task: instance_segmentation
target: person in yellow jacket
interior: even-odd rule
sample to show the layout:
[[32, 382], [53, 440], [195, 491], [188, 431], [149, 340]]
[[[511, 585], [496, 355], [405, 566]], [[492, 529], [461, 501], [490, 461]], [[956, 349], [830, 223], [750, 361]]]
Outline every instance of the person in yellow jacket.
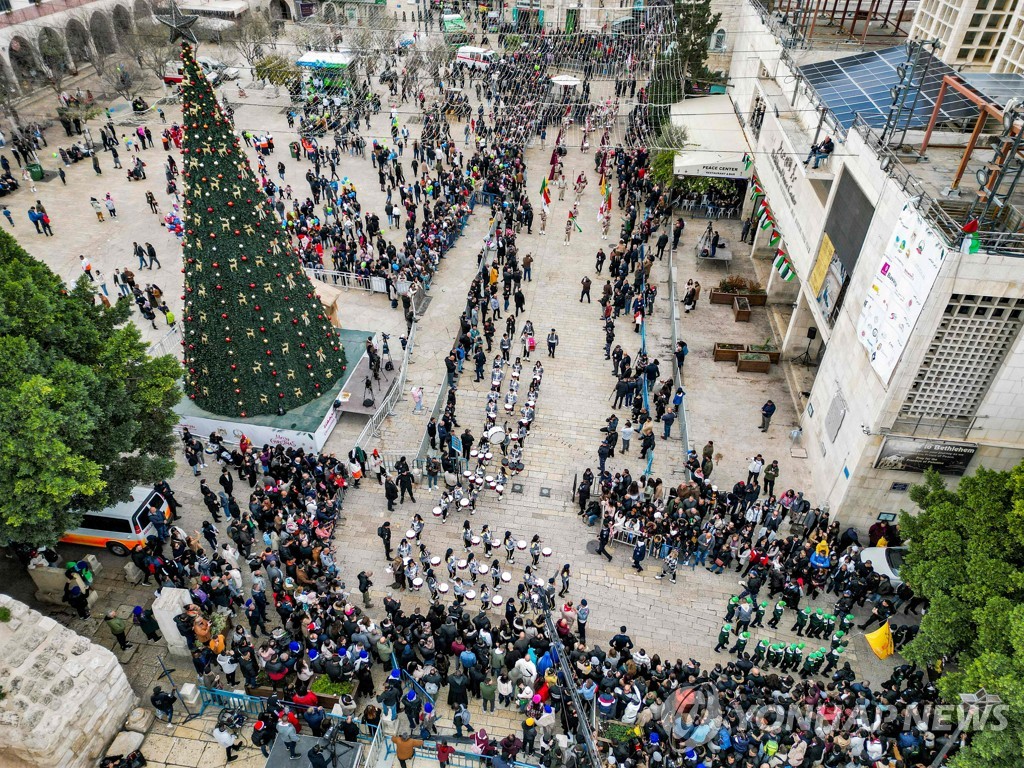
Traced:
[[416, 748], [422, 746], [424, 742], [419, 739], [414, 739], [407, 735], [403, 734], [399, 734], [392, 737], [392, 741], [396, 746], [396, 755], [402, 768], [408, 768], [407, 761], [412, 759]]

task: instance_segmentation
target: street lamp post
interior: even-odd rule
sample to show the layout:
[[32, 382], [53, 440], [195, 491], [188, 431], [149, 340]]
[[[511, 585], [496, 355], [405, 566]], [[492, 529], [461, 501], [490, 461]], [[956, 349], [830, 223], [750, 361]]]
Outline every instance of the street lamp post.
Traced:
[[1001, 703], [1001, 697], [995, 694], [988, 694], [986, 690], [983, 688], [974, 694], [960, 694], [959, 698], [967, 708], [965, 715], [958, 724], [951, 737], [944, 745], [931, 764], [929, 768], [939, 768], [943, 763], [954, 743], [958, 741], [967, 722], [971, 719], [971, 715]]

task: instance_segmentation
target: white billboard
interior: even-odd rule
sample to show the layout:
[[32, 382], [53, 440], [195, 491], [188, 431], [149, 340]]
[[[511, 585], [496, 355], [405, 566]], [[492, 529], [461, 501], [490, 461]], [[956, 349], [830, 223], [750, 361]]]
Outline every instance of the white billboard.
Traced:
[[863, 303], [857, 327], [859, 340], [867, 349], [872, 367], [883, 382], [887, 384], [908, 342], [948, 251], [942, 238], [932, 230], [916, 209], [906, 204], [903, 209], [881, 259]]

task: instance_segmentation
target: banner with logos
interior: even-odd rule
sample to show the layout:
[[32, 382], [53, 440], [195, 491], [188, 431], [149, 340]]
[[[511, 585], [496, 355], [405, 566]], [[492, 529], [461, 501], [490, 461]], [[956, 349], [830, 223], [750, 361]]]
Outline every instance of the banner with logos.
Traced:
[[918, 321], [924, 304], [947, 255], [947, 249], [942, 240], [929, 226], [915, 209], [908, 205], [903, 208], [863, 303], [857, 326], [858, 337], [868, 352], [872, 368], [884, 383], [888, 383]]

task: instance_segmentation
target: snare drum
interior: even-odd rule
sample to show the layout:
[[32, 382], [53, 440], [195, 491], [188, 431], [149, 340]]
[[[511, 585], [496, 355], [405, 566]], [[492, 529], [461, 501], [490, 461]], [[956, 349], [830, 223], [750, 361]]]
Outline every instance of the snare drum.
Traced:
[[494, 484], [494, 477], [491, 475], [487, 475], [485, 478], [486, 481], [492, 488]]
[[526, 550], [527, 548], [527, 541], [525, 540], [518, 540], [516, 545], [517, 549], [522, 550]]
[[476, 598], [476, 594], [475, 590], [468, 590], [465, 594], [465, 598], [468, 600], [473, 600]]
[[542, 556], [546, 557], [550, 557], [552, 555], [553, 551], [550, 547], [544, 547], [541, 551]]
[[447, 594], [449, 591], [449, 585], [446, 583], [440, 583], [437, 585], [437, 589], [440, 594]]
[[494, 480], [490, 480], [488, 484], [491, 490], [495, 490], [496, 488], [496, 483]]
[[495, 490], [500, 496], [503, 493], [504, 489], [504, 485], [496, 485]]
[[473, 448], [470, 452], [470, 457], [472, 458], [476, 458], [479, 454], [478, 450]]
[[490, 461], [493, 457], [493, 453], [489, 451], [484, 454], [484, 458], [486, 461]]
[[484, 478], [482, 476], [478, 476], [474, 478], [474, 482], [479, 486], [483, 486], [485, 482]]
[[494, 606], [498, 607], [502, 605], [504, 600], [501, 595], [496, 595], [492, 597], [491, 601]]
[[436, 567], [440, 566], [441, 562], [441, 558], [438, 556], [434, 556], [430, 558], [430, 563], [432, 567]]
[[482, 577], [487, 577], [490, 572], [489, 566], [480, 566], [478, 569], [478, 575]]
[[465, 508], [470, 506], [471, 501], [467, 498], [463, 498], [460, 502], [461, 507]]
[[504, 583], [508, 583], [512, 580], [511, 572], [505, 571], [501, 575], [501, 581]]
[[423, 587], [424, 581], [422, 577], [417, 577], [413, 579], [412, 584], [414, 590], [418, 591]]
[[463, 476], [468, 479], [472, 477], [472, 472], [468, 470], [467, 470], [463, 472]]
[[410, 539], [414, 539], [416, 537], [416, 533], [413, 529], [409, 529], [406, 534], [406, 538]]
[[482, 539], [478, 536], [475, 535], [471, 537], [471, 545], [474, 546], [479, 546], [481, 543]]
[[461, 559], [457, 561], [457, 568], [460, 570], [465, 570], [468, 565], [468, 561], [465, 559]]
[[434, 517], [441, 517], [443, 513], [441, 507], [435, 507], [432, 512]]

